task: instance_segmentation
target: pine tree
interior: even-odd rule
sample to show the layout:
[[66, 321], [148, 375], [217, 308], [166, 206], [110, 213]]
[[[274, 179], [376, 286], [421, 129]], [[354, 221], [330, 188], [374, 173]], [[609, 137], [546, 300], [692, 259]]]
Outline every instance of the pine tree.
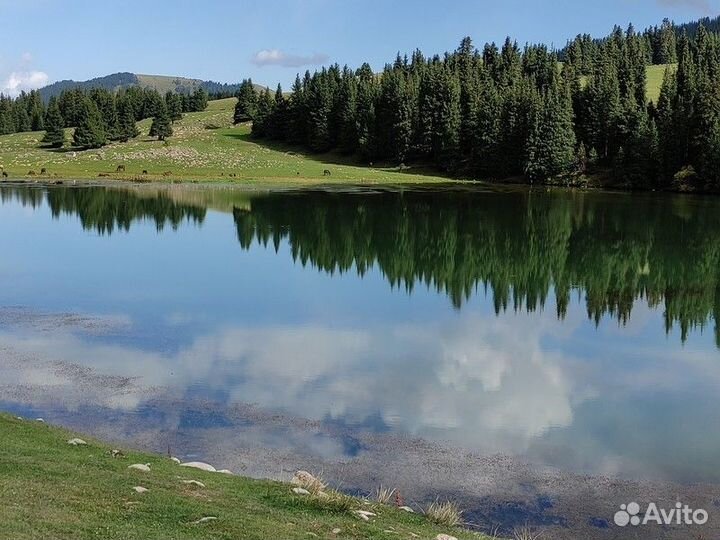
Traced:
[[31, 124], [30, 117], [23, 103], [21, 101], [20, 103], [16, 102], [15, 107], [15, 132], [27, 132], [31, 130]]
[[36, 89], [29, 93], [28, 108], [32, 131], [40, 131], [44, 129], [44, 123], [45, 109], [39, 93]]
[[114, 94], [104, 89], [97, 88], [90, 91], [90, 97], [96, 104], [102, 120], [103, 128], [106, 137], [111, 140], [116, 140], [118, 132], [118, 120]]
[[190, 112], [199, 112], [203, 111], [207, 108], [208, 100], [208, 95], [204, 88], [200, 87], [191, 94], [190, 101]]
[[251, 79], [245, 79], [240, 85], [237, 95], [238, 101], [235, 106], [233, 121], [235, 124], [252, 121], [255, 115], [257, 102], [257, 95]]
[[173, 131], [169, 114], [164, 102], [163, 100], [158, 107], [149, 132], [149, 136], [156, 136], [161, 141], [172, 135]]
[[73, 145], [85, 149], [99, 148], [105, 145], [107, 141], [106, 134], [103, 127], [103, 122], [96, 104], [93, 100], [88, 97], [84, 96], [78, 112], [78, 123], [73, 136]]
[[178, 120], [182, 119], [183, 106], [182, 102], [182, 98], [177, 94], [173, 92], [169, 91], [165, 95], [165, 101], [166, 107], [172, 123]]
[[118, 98], [117, 102], [118, 114], [118, 137], [121, 142], [125, 142], [140, 135], [136, 123], [135, 114], [132, 105], [131, 99], [127, 96]]
[[261, 94], [260, 98], [258, 100], [255, 115], [252, 126], [252, 134], [257, 137], [264, 137], [268, 136], [270, 127], [269, 123], [273, 112], [274, 102], [272, 95], [268, 87]]
[[571, 172], [575, 164], [575, 136], [573, 127], [572, 106], [568, 90], [556, 84], [543, 100], [542, 107], [533, 123], [533, 128], [528, 145], [528, 159], [525, 171], [531, 181], [542, 181]]
[[56, 98], [52, 97], [49, 102], [44, 121], [46, 132], [42, 140], [42, 142], [53, 148], [59, 148], [63, 146], [65, 141], [64, 122]]

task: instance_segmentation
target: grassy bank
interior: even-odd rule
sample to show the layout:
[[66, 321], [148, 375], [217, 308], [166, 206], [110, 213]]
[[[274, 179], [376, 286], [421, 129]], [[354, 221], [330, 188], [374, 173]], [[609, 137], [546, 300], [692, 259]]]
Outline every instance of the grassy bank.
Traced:
[[[151, 120], [139, 122], [140, 136], [126, 143], [114, 143], [98, 150], [76, 151], [66, 148], [55, 150], [44, 148], [41, 143], [44, 132], [29, 132], [0, 136], [0, 164], [11, 178], [36, 178], [46, 180], [56, 178], [90, 179], [107, 178], [154, 181], [165, 180], [232, 181], [242, 183], [268, 182], [297, 183], [411, 183], [449, 181], [433, 173], [417, 169], [401, 171], [394, 167], [369, 167], [356, 163], [353, 159], [334, 153], [315, 155], [299, 153], [288, 147], [259, 145], [251, 138], [249, 124], [232, 126], [232, 115], [236, 99], [230, 98], [210, 102], [206, 111], [187, 114], [173, 125], [174, 134], [166, 143], [147, 137]], [[125, 172], [116, 172], [118, 165], [124, 165]], [[67, 129], [66, 134], [69, 142], [72, 130]]]
[[[80, 435], [89, 444], [74, 447], [66, 442], [77, 434], [32, 420], [22, 420], [0, 413], [0, 538], [17, 540], [36, 539], [66, 539], [78, 540], [94, 538], [131, 540], [172, 539], [306, 539], [310, 538], [385, 539], [410, 538], [434, 539], [440, 533], [450, 534], [460, 539], [481, 538], [470, 532], [433, 524], [424, 516], [405, 512], [394, 507], [347, 497], [328, 491], [329, 497], [294, 494], [288, 484], [254, 480], [182, 467], [163, 456], [127, 451], [117, 458], [110, 453], [115, 448]], [[150, 464], [150, 473], [133, 470], [127, 467], [135, 463]], [[355, 514], [354, 510], [366, 510], [377, 515], [365, 521]], [[183, 479], [202, 482], [205, 487], [183, 483]], [[132, 489], [137, 486], [148, 488], [148, 492], [139, 494]], [[202, 518], [218, 518], [201, 522]]]

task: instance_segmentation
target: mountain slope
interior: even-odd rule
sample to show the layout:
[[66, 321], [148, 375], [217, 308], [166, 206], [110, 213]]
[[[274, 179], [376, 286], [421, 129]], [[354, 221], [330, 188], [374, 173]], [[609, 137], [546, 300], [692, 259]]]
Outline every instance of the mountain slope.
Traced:
[[[65, 90], [80, 88], [81, 89], [102, 88], [112, 91], [116, 91], [132, 86], [140, 86], [155, 89], [162, 93], [169, 91], [180, 93], [189, 93], [203, 87], [208, 93], [214, 94], [218, 93], [235, 94], [240, 84], [228, 84], [183, 77], [139, 74], [127, 72], [120, 72], [84, 81], [64, 80], [56, 82], [44, 87], [39, 90], [42, 99], [47, 102], [52, 96], [56, 96]], [[256, 85], [258, 89], [265, 88]]]

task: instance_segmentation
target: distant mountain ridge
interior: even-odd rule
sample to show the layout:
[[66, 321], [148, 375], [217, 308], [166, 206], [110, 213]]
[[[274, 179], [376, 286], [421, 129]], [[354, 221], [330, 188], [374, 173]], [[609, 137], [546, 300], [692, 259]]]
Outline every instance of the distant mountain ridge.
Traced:
[[[229, 95], [236, 94], [240, 84], [229, 84], [190, 78], [174, 76], [150, 75], [120, 72], [84, 81], [66, 80], [58, 81], [39, 89], [42, 99], [47, 102], [52, 96], [57, 96], [65, 90], [76, 89], [82, 89], [101, 88], [114, 91], [134, 86], [138, 86], [155, 89], [162, 93], [169, 91], [180, 93], [190, 93], [199, 88], [204, 88], [209, 94], [216, 94], [220, 93]], [[257, 89], [265, 89], [257, 85]]]

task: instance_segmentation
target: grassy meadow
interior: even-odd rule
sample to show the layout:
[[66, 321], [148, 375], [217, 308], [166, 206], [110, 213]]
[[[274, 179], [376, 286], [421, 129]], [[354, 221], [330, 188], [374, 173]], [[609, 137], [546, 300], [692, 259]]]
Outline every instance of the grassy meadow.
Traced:
[[[466, 530], [435, 524], [419, 513], [412, 514], [389, 505], [353, 498], [327, 490], [324, 495], [299, 495], [292, 492], [291, 485], [276, 482], [256, 480], [182, 467], [164, 456], [127, 451], [113, 457], [113, 447], [81, 436], [88, 444], [84, 446], [70, 446], [67, 441], [78, 435], [32, 420], [23, 420], [0, 413], [0, 538], [17, 540], [46, 539], [78, 540], [101, 538], [105, 540], [202, 539], [262, 539], [281, 538], [286, 540], [315, 538], [332, 539], [385, 539], [414, 538], [433, 539], [440, 534], [449, 534], [459, 539], [485, 538]], [[130, 464], [150, 464], [150, 473], [128, 469]], [[376, 514], [366, 521], [355, 514], [356, 509]], [[136, 493], [134, 487], [145, 487], [148, 492]], [[190, 484], [184, 480], [193, 480], [204, 485]]]
[[[126, 143], [113, 143], [98, 150], [76, 151], [67, 147], [58, 151], [42, 147], [41, 140], [45, 132], [28, 132], [0, 136], [0, 164], [8, 174], [8, 179], [29, 178], [51, 179], [56, 178], [89, 179], [108, 178], [155, 181], [176, 179], [205, 181], [302, 183], [409, 183], [446, 181], [448, 179], [418, 170], [400, 170], [395, 167], [370, 167], [358, 164], [350, 158], [334, 153], [315, 155], [306, 155], [286, 146], [258, 144], [250, 137], [250, 124], [232, 125], [235, 98], [210, 101], [208, 107], [204, 112], [188, 113], [173, 125], [174, 134], [165, 143], [146, 136], [152, 123], [150, 119], [139, 122], [140, 136]], [[124, 165], [126, 172], [116, 173], [117, 165]], [[67, 140], [71, 141], [72, 129], [67, 129]], [[330, 176], [325, 176], [324, 170], [330, 171]], [[41, 176], [43, 167], [47, 173]]]

